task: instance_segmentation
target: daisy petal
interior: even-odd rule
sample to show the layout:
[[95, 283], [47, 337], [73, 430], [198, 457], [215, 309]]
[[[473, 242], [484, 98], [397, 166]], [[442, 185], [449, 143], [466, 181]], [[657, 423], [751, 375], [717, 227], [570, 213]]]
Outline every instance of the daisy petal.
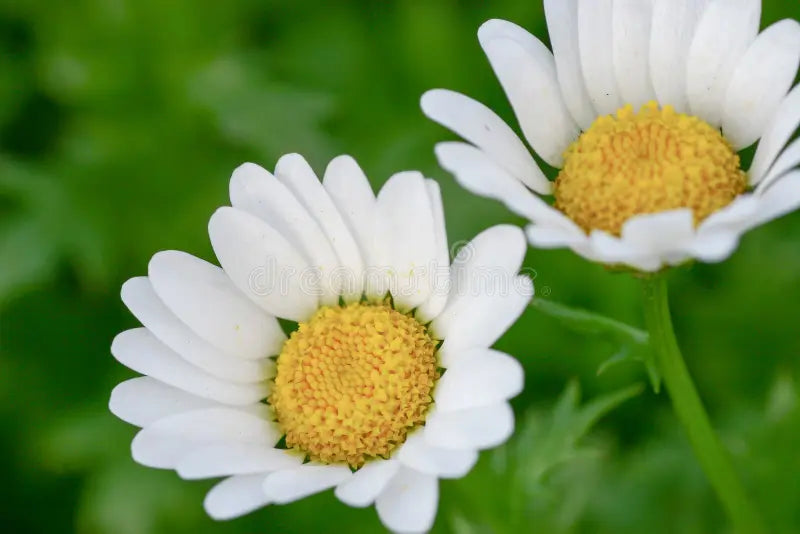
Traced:
[[254, 302], [273, 315], [297, 321], [307, 319], [318, 308], [318, 298], [321, 288], [315, 284], [314, 272], [291, 244], [277, 231], [258, 218], [246, 212], [233, 208], [222, 207], [216, 211], [209, 222], [209, 233], [214, 250], [222, 266], [237, 288]]
[[271, 448], [279, 439], [279, 433], [274, 424], [254, 415], [228, 408], [212, 408], [183, 413], [163, 418], [144, 428], [136, 435], [132, 443], [132, 452], [134, 460], [143, 465], [158, 468], [175, 468], [179, 461], [188, 454], [209, 445], [217, 443], [236, 442], [250, 443], [265, 448]]
[[665, 212], [635, 216], [624, 223], [621, 233], [622, 240], [632, 245], [634, 249], [643, 253], [655, 255], [668, 260], [671, 253], [683, 251], [693, 238], [695, 233], [693, 215], [691, 209], [681, 209]]
[[209, 516], [216, 520], [227, 520], [236, 518], [247, 514], [269, 504], [269, 500], [264, 493], [262, 487], [265, 474], [257, 474], [255, 475], [243, 475], [230, 477], [215, 485], [207, 494], [204, 501], [204, 507]]
[[199, 479], [233, 475], [242, 475], [268, 472], [292, 468], [301, 465], [302, 457], [291, 454], [285, 450], [266, 447], [262, 444], [258, 444], [235, 442], [228, 442], [209, 445], [196, 450], [181, 458], [176, 467], [177, 474], [185, 479]]
[[797, 210], [800, 205], [800, 171], [794, 171], [777, 179], [772, 186], [767, 189], [760, 197], [759, 208], [755, 218], [750, 224], [751, 227], [763, 224]]
[[653, 0], [653, 14], [649, 61], [651, 78], [658, 101], [663, 105], [670, 105], [680, 113], [689, 112], [689, 105], [686, 85], [687, 81], [686, 68], [690, 47], [700, 18], [710, 0]]
[[712, 0], [706, 8], [699, 21], [695, 36], [690, 47], [687, 62], [687, 93], [691, 112], [715, 127], [721, 123], [723, 105], [725, 94], [737, 64], [757, 35], [761, 10], [761, 0]]
[[119, 418], [135, 426], [144, 427], [164, 417], [188, 411], [222, 406], [214, 401], [189, 394], [181, 390], [162, 383], [148, 376], [130, 379], [119, 384], [112, 390], [109, 403], [109, 410]]
[[756, 151], [749, 173], [751, 185], [756, 185], [761, 181], [771, 168], [779, 155], [788, 142], [800, 123], [800, 85], [797, 85], [783, 101], [767, 126]]
[[776, 160], [769, 171], [763, 179], [758, 185], [755, 192], [759, 194], [764, 191], [778, 178], [786, 174], [793, 169], [800, 165], [800, 137], [787, 146]]
[[163, 251], [154, 255], [148, 266], [149, 279], [160, 300], [183, 322], [199, 336], [229, 355], [247, 359], [258, 359], [277, 354], [286, 338], [275, 318], [264, 312], [240, 293], [227, 276], [220, 268], [183, 252], [175, 251]]
[[[262, 220], [280, 236], [282, 241], [289, 243], [302, 255], [305, 261], [301, 262], [319, 270], [321, 274], [328, 274], [339, 267], [339, 261], [328, 239], [312, 216], [290, 190], [274, 176], [260, 166], [246, 162], [235, 170], [230, 181], [230, 194], [232, 206], [238, 210], [248, 213]], [[339, 288], [333, 285], [328, 278], [319, 277], [309, 289], [319, 295], [322, 302], [329, 305], [338, 303]]]
[[286, 504], [320, 492], [333, 487], [347, 480], [352, 474], [348, 467], [336, 465], [317, 465], [307, 464], [295, 469], [279, 471], [269, 474], [264, 481], [263, 486], [264, 491], [271, 501], [277, 504]]
[[486, 449], [494, 447], [506, 441], [513, 432], [514, 424], [514, 416], [510, 406], [505, 402], [493, 405], [452, 412], [445, 412], [433, 411], [429, 416], [423, 431], [425, 440], [432, 445], [446, 449], [462, 450], [467, 449]]
[[516, 178], [533, 190], [541, 194], [550, 194], [553, 186], [544, 175], [526, 147], [510, 127], [488, 107], [462, 94], [442, 89], [427, 91], [422, 97], [421, 102], [422, 110], [428, 117], [451, 130], [479, 148]]
[[432, 265], [438, 256], [436, 237], [433, 232], [434, 224], [434, 216], [425, 180], [419, 172], [403, 172], [396, 174], [389, 179], [378, 194], [377, 202], [378, 212], [377, 226], [379, 243], [383, 250], [381, 256], [386, 259], [376, 265], [386, 270], [388, 287], [392, 294], [395, 306], [402, 311], [410, 311], [426, 301], [432, 293]]
[[652, 13], [652, 0], [615, 0], [613, 4], [612, 24], [613, 44], [613, 61], [616, 80], [623, 101], [637, 109], [655, 98], [655, 94], [650, 77], [649, 59]]
[[556, 73], [554, 59], [550, 51], [537, 39], [521, 28], [507, 21], [491, 20], [482, 25], [479, 31], [481, 44], [512, 106], [525, 136], [535, 152], [550, 165], [560, 167], [563, 163], [563, 152], [577, 138], [579, 131], [562, 99]]
[[478, 454], [476, 450], [451, 450], [439, 448], [429, 445], [420, 431], [409, 436], [397, 453], [397, 459], [404, 465], [421, 473], [437, 476], [439, 478], [460, 478], [466, 475], [477, 462]]
[[693, 257], [707, 263], [715, 263], [723, 261], [732, 255], [739, 243], [740, 233], [735, 231], [721, 230], [716, 230], [705, 232], [697, 236], [692, 244], [691, 251]]
[[544, 6], [549, 34], [556, 66], [558, 79], [565, 104], [576, 123], [584, 130], [588, 129], [596, 118], [596, 111], [588, 95], [582, 72], [578, 39], [578, 0], [544, 0]]
[[790, 88], [797, 72], [800, 59], [800, 24], [793, 20], [783, 20], [771, 26], [762, 32], [751, 45], [736, 67], [726, 94], [723, 111], [722, 126], [726, 138], [739, 150], [752, 144], [761, 136], [766, 125], [775, 112]]
[[578, 0], [578, 27], [579, 45], [582, 70], [588, 94], [594, 107], [600, 115], [608, 115], [613, 113], [623, 106], [614, 71], [613, 42], [613, 0]]
[[266, 358], [256, 361], [234, 358], [213, 347], [194, 333], [191, 329], [175, 317], [157, 296], [147, 277], [136, 277], [123, 283], [121, 294], [123, 301], [128, 308], [155, 337], [186, 360], [212, 375], [222, 379], [244, 383], [259, 382], [266, 379], [273, 370], [274, 364]]
[[257, 402], [267, 395], [266, 383], [252, 384], [236, 384], [211, 376], [188, 362], [160, 342], [145, 327], [125, 331], [117, 335], [112, 343], [111, 352], [118, 361], [133, 370], [153, 377], [164, 383], [201, 397], [232, 405], [245, 405]]
[[363, 275], [364, 265], [357, 243], [331, 198], [305, 159], [297, 153], [282, 156], [276, 165], [275, 176], [293, 192], [295, 196], [315, 219], [328, 239], [336, 254], [340, 264], [339, 273], [336, 273], [332, 286], [340, 288], [347, 301], [359, 300], [363, 292]]
[[401, 463], [393, 459], [386, 460], [378, 459], [367, 463], [357, 471], [348, 479], [336, 487], [335, 494], [340, 501], [352, 507], [365, 507], [371, 505], [383, 491], [401, 467]]
[[529, 241], [534, 247], [546, 249], [568, 247], [576, 246], [587, 241], [587, 235], [576, 232], [566, 230], [562, 227], [544, 224], [533, 224], [527, 226], [525, 231]]
[[433, 280], [432, 293], [428, 300], [417, 309], [415, 315], [420, 322], [427, 323], [440, 314], [447, 302], [450, 285], [450, 259], [440, 187], [434, 180], [427, 179], [426, 185], [431, 203], [431, 207], [435, 222], [434, 235], [436, 242], [437, 253], [435, 261], [432, 265], [433, 271]]
[[587, 257], [592, 260], [614, 265], [626, 265], [647, 272], [657, 271], [663, 266], [661, 258], [657, 255], [639, 250], [630, 242], [611, 235], [603, 231], [593, 230], [589, 237], [589, 253]]
[[501, 352], [484, 349], [473, 349], [467, 351], [459, 357], [456, 364], [448, 368], [437, 384], [434, 398], [438, 412], [455, 411], [494, 404], [514, 397], [522, 391], [524, 379], [524, 370], [517, 360]]
[[395, 532], [412, 533], [420, 533], [427, 532], [433, 525], [438, 504], [438, 481], [435, 476], [423, 474], [409, 468], [402, 468], [378, 497], [376, 501], [376, 509], [380, 519], [387, 528]]

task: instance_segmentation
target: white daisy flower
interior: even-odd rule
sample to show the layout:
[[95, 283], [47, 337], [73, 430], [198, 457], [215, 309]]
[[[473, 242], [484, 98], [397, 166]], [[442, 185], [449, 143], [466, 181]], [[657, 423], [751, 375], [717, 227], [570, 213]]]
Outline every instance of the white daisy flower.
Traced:
[[[800, 86], [790, 91], [800, 62], [800, 23], [783, 19], [759, 33], [761, 0], [543, 0], [553, 51], [521, 27], [499, 19], [486, 22], [478, 32], [480, 43], [511, 104], [526, 140], [542, 161], [561, 170], [555, 182], [549, 182], [522, 141], [493, 111], [468, 97], [447, 90], [432, 90], [422, 97], [423, 112], [470, 142], [444, 142], [435, 147], [440, 164], [471, 192], [502, 201], [510, 209], [532, 221], [526, 232], [532, 245], [547, 248], [567, 247], [590, 260], [653, 271], [693, 259], [711, 262], [725, 260], [734, 251], [743, 232], [796, 209], [800, 203], [800, 141], [789, 142], [800, 121]], [[759, 141], [754, 159], [745, 173], [736, 152]], [[538, 197], [554, 194], [552, 205]]]
[[[204, 507], [214, 519], [234, 518], [268, 504], [285, 504], [333, 487], [342, 502], [360, 508], [374, 503], [381, 521], [393, 531], [420, 532], [430, 529], [438, 506], [438, 478], [462, 478], [476, 462], [479, 450], [502, 444], [514, 430], [513, 413], [507, 401], [521, 391], [524, 374], [517, 360], [489, 348], [519, 316], [532, 296], [532, 282], [518, 274], [526, 248], [523, 231], [513, 226], [495, 226], [476, 237], [450, 264], [439, 187], [416, 172], [399, 173], [390, 178], [376, 197], [354, 159], [344, 156], [332, 160], [321, 183], [303, 157], [288, 154], [279, 160], [274, 175], [251, 163], [235, 169], [230, 184], [231, 207], [220, 208], [211, 218], [208, 231], [221, 268], [180, 251], [158, 252], [149, 263], [148, 276], [130, 279], [122, 288], [122, 300], [144, 326], [118, 334], [111, 348], [116, 360], [144, 375], [119, 384], [111, 394], [110, 411], [141, 429], [132, 442], [133, 459], [146, 466], [174, 470], [185, 479], [227, 477], [208, 493]], [[287, 339], [278, 318], [300, 322]]]

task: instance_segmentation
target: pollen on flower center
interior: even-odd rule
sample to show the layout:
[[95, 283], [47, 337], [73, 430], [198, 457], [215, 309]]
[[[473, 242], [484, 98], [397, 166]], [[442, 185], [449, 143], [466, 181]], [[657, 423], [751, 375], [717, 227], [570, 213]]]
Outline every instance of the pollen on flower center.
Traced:
[[327, 463], [345, 463], [359, 468], [368, 458], [386, 456], [405, 441], [408, 432], [423, 422], [432, 400], [432, 390], [438, 377], [435, 354], [436, 346], [425, 327], [412, 317], [401, 313], [386, 304], [373, 305], [356, 303], [341, 307], [322, 307], [307, 323], [302, 323], [286, 342], [278, 359], [273, 391], [268, 400], [275, 412], [279, 426], [286, 436], [286, 445], [308, 455], [312, 460]]
[[565, 163], [555, 183], [555, 207], [562, 211], [587, 232], [597, 228], [618, 236], [625, 221], [635, 215], [653, 213], [686, 207], [693, 209], [695, 224], [727, 205], [747, 188], [746, 174], [741, 170], [739, 157], [721, 133], [699, 118], [677, 113], [670, 105], [660, 109], [655, 102], [649, 102], [637, 114], [630, 105], [620, 109], [615, 115], [599, 117], [565, 152]]

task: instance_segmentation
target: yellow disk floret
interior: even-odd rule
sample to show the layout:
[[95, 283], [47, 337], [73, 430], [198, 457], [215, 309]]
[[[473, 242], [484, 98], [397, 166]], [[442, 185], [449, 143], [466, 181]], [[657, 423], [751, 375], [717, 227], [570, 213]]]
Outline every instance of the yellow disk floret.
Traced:
[[739, 157], [721, 133], [699, 118], [677, 113], [670, 105], [661, 109], [652, 101], [636, 113], [630, 105], [623, 108], [614, 116], [602, 116], [566, 150], [564, 166], [555, 183], [556, 206], [587, 232], [597, 228], [619, 236], [624, 221], [635, 215], [654, 213], [686, 207], [694, 211], [695, 224], [727, 205], [747, 188], [746, 176], [740, 167]]
[[340, 307], [323, 307], [306, 323], [302, 323], [286, 342], [277, 362], [277, 374], [269, 402], [274, 409], [280, 428], [285, 434], [287, 447], [296, 448], [313, 460], [328, 463], [345, 463], [357, 468], [371, 457], [385, 457], [405, 441], [408, 431], [423, 423], [432, 399], [432, 390], [438, 377], [435, 354], [436, 346], [424, 326], [410, 316], [400, 313], [387, 304], [357, 304]]

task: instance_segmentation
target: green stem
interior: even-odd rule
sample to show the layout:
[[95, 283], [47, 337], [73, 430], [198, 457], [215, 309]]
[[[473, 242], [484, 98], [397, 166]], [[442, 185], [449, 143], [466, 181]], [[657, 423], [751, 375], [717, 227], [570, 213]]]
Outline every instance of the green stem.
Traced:
[[734, 469], [729, 456], [715, 434], [703, 405], [683, 360], [675, 336], [670, 316], [666, 281], [662, 274], [643, 279], [645, 317], [649, 332], [651, 345], [656, 353], [657, 361], [676, 413], [689, 438], [695, 454], [738, 534], [761, 534], [765, 532], [760, 517], [748, 497]]

